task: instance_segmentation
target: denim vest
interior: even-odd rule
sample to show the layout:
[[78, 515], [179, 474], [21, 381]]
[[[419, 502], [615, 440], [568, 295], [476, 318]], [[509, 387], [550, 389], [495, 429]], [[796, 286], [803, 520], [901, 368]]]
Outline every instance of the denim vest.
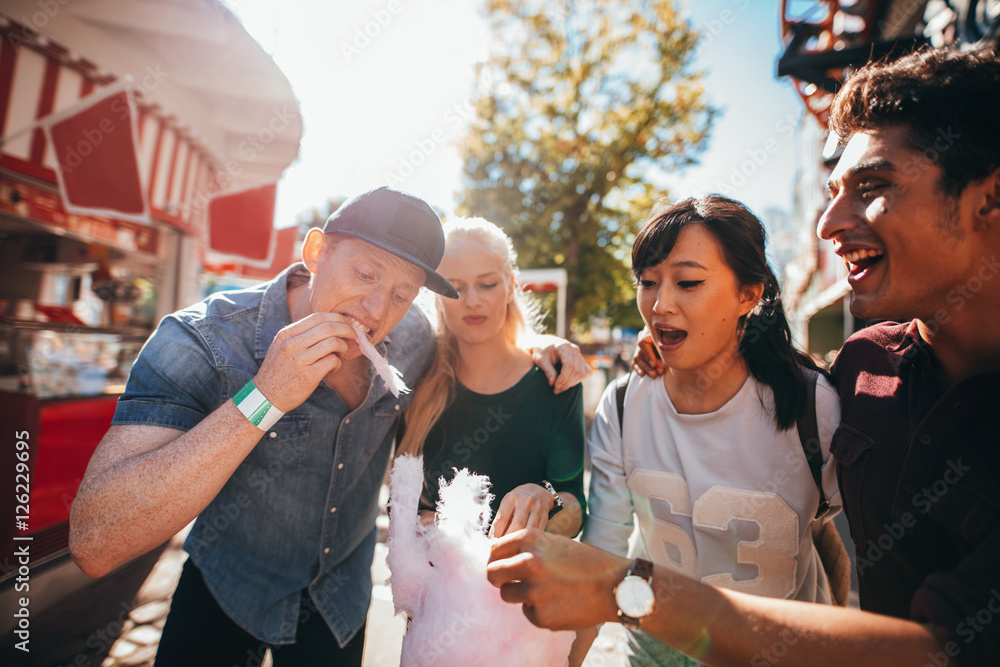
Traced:
[[[239, 625], [265, 643], [293, 643], [299, 619], [301, 595], [306, 591], [342, 646], [351, 639], [366, 620], [371, 594], [371, 566], [376, 536], [377, 497], [390, 458], [395, 420], [410, 402], [409, 393], [394, 399], [380, 379], [371, 379], [365, 401], [352, 412], [326, 383], [266, 432], [208, 507], [198, 516], [184, 547], [203, 573], [207, 585], [223, 609]], [[143, 348], [131, 372], [113, 419], [115, 425], [156, 425], [188, 431], [236, 393], [257, 372], [276, 333], [290, 323], [286, 286], [287, 270], [271, 282], [246, 289], [213, 294], [201, 302], [166, 317]], [[433, 357], [434, 344], [430, 325], [415, 305], [378, 347], [412, 388]]]

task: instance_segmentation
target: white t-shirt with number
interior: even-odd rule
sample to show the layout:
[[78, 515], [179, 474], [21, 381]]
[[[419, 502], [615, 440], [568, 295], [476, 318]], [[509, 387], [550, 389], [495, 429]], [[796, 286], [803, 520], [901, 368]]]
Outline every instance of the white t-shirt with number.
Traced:
[[[639, 539], [632, 553], [711, 585], [768, 597], [830, 603], [826, 574], [813, 544], [811, 527], [820, 499], [795, 427], [779, 433], [773, 419], [773, 391], [749, 377], [739, 392], [719, 410], [706, 414], [679, 414], [670, 400], [662, 380], [633, 376], [626, 392], [623, 437], [620, 431], [614, 384], [609, 385], [599, 406], [588, 442], [593, 467], [588, 505], [589, 515], [582, 540], [614, 554], [625, 555], [637, 519]], [[830, 463], [829, 444], [840, 419], [838, 394], [823, 376], [816, 387], [817, 420], [824, 464], [822, 480], [827, 499], [836, 510], [841, 505], [834, 464]]]

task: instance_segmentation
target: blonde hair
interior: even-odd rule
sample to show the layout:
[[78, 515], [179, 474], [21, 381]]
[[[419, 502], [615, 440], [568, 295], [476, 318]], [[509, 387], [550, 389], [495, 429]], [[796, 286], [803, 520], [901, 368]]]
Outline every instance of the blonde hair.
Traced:
[[[428, 371], [416, 386], [411, 404], [404, 414], [405, 433], [397, 446], [397, 454], [421, 455], [427, 435], [453, 399], [457, 381], [456, 368], [459, 356], [458, 341], [454, 334], [447, 328], [440, 296], [435, 299], [437, 314], [435, 333], [437, 345], [435, 357]], [[540, 317], [537, 303], [523, 292], [518, 283], [517, 257], [511, 239], [496, 225], [482, 218], [456, 218], [444, 223], [446, 247], [463, 242], [475, 243], [503, 261], [504, 279], [513, 282], [513, 297], [508, 303], [503, 331], [508, 342], [519, 347], [523, 346], [531, 335], [538, 333]]]

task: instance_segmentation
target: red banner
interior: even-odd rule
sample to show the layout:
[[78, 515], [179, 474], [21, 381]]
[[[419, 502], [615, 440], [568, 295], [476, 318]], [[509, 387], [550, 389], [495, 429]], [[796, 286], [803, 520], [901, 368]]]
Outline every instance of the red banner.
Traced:
[[292, 226], [276, 230], [276, 241], [272, 259], [268, 269], [262, 269], [251, 266], [243, 266], [241, 273], [244, 277], [265, 280], [269, 280], [273, 278], [290, 265], [300, 259], [295, 256], [295, 246], [298, 236], [298, 226]]
[[57, 159], [56, 171], [63, 201], [67, 212], [101, 216], [112, 216], [120, 219], [150, 223], [150, 213], [138, 155], [137, 114], [130, 90], [130, 81], [124, 80], [118, 84], [99, 90], [72, 106], [44, 119], [43, 124]]
[[276, 198], [276, 182], [235, 191], [224, 192], [212, 198], [209, 203], [209, 250], [228, 259], [266, 269], [271, 265], [275, 234], [273, 226]]

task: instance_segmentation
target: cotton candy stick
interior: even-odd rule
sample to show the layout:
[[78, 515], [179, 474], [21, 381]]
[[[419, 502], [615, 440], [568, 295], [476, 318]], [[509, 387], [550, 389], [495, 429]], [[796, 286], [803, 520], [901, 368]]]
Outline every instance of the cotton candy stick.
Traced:
[[369, 359], [376, 373], [382, 380], [394, 397], [398, 397], [401, 392], [406, 393], [410, 391], [404, 383], [402, 374], [383, 357], [379, 353], [368, 339], [364, 331], [356, 324], [351, 324], [357, 335], [357, 342], [363, 355]]

